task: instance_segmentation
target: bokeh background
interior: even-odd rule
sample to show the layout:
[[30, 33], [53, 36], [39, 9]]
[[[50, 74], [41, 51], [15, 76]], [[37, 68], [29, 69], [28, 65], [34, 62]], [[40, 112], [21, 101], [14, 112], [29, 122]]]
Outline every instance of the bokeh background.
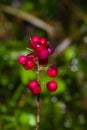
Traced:
[[[29, 38], [34, 35], [38, 35], [42, 37], [46, 37], [49, 41], [51, 45], [55, 46], [55, 51], [54, 55], [49, 58], [49, 65], [53, 63], [58, 66], [59, 70], [59, 75], [55, 79], [59, 85], [58, 90], [54, 93], [48, 93], [44, 84], [42, 86], [43, 89], [41, 93], [41, 119], [40, 130], [87, 130], [87, 1], [85, 0], [40, 0], [0, 0], [0, 130], [34, 130], [36, 122], [36, 97], [29, 92], [27, 84], [32, 79], [36, 79], [36, 73], [33, 71], [27, 71], [22, 68], [19, 64], [17, 60], [19, 55], [30, 53], [26, 48], [28, 47]], [[41, 76], [41, 81], [47, 82], [49, 79], [46, 74], [42, 72], [40, 78]]]

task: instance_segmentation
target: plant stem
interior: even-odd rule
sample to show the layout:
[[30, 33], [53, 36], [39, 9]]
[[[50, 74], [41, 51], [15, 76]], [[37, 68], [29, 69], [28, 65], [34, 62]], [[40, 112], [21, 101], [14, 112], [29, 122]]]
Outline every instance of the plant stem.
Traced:
[[[36, 125], [36, 130], [39, 130], [40, 120], [40, 94], [38, 94], [36, 98], [37, 100], [37, 112]], [[40, 68], [38, 60], [37, 61], [37, 78], [39, 85], [40, 83]]]
[[40, 94], [38, 94], [37, 97], [37, 112], [36, 125], [36, 130], [39, 130], [40, 120]]

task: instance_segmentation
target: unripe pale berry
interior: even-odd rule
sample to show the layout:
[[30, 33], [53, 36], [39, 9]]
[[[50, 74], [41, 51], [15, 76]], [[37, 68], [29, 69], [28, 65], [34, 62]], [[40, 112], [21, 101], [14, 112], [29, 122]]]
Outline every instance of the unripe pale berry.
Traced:
[[58, 72], [58, 68], [55, 66], [50, 66], [47, 71], [48, 76], [53, 77], [57, 76]]
[[21, 54], [18, 58], [18, 62], [22, 65], [24, 65], [26, 61], [26, 56], [22, 55]]
[[51, 92], [55, 92], [57, 90], [58, 86], [57, 82], [55, 81], [49, 81], [46, 85], [48, 91]]

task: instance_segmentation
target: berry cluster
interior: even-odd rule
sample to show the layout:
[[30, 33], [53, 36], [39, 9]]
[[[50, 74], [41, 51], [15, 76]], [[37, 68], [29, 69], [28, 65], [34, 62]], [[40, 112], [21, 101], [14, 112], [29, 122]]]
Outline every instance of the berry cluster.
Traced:
[[[49, 43], [46, 38], [41, 38], [38, 36], [34, 36], [30, 39], [29, 44], [29, 46], [32, 50], [33, 52], [26, 55], [27, 56], [23, 55], [19, 56], [18, 60], [21, 65], [27, 70], [35, 69], [34, 68], [36, 63], [37, 65], [37, 62], [39, 66], [43, 66], [47, 64], [48, 63], [48, 59], [49, 55], [53, 54], [54, 53], [54, 49], [53, 47], [49, 45]], [[34, 94], [38, 94], [42, 91], [41, 90], [40, 82], [35, 80], [31, 80], [28, 84], [29, 90]], [[51, 92], [57, 91], [56, 90], [58, 86], [57, 82], [53, 80], [51, 81], [50, 81], [47, 83], [46, 84], [47, 90]], [[51, 77], [53, 77], [57, 76], [58, 72], [58, 68], [55, 66], [50, 66], [47, 70], [47, 75]]]

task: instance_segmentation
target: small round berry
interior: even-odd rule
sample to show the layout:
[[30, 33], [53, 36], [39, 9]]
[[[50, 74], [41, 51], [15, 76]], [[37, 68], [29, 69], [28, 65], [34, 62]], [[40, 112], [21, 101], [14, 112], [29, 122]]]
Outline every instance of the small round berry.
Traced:
[[43, 60], [44, 59], [48, 58], [48, 52], [46, 48], [44, 50], [38, 54], [38, 57]]
[[49, 45], [48, 47], [47, 45], [48, 54], [50, 55], [54, 53], [54, 48], [53, 47]]
[[22, 65], [24, 65], [26, 61], [26, 56], [22, 55], [18, 57], [18, 62]]
[[36, 44], [35, 45], [34, 50], [38, 52], [39, 52], [43, 51], [44, 47], [44, 46], [39, 43], [38, 43]]
[[39, 94], [41, 91], [41, 87], [40, 86], [38, 86], [35, 88], [31, 91], [33, 94]]
[[27, 54], [26, 58], [27, 56], [27, 60], [31, 60], [30, 59], [34, 61], [35, 61], [36, 57], [37, 57], [35, 53], [31, 53]]
[[33, 89], [37, 87], [39, 85], [37, 81], [35, 80], [31, 80], [28, 84], [29, 89], [32, 91], [33, 91]]
[[36, 80], [31, 80], [28, 84], [29, 90], [34, 94], [39, 94], [41, 90], [41, 86], [39, 84]]
[[44, 46], [46, 47], [48, 43], [46, 38], [40, 38], [40, 43]]
[[30, 70], [34, 68], [34, 61], [30, 59], [31, 60], [26, 61], [25, 66], [24, 64], [24, 68], [27, 70]]
[[29, 45], [33, 50], [35, 47], [36, 43], [31, 41], [30, 40]]
[[55, 66], [50, 66], [47, 71], [48, 76], [53, 77], [57, 76], [58, 72], [58, 68]]
[[39, 43], [39, 39], [40, 40], [39, 36], [35, 36], [31, 37], [31, 42], [35, 43]]
[[58, 86], [57, 82], [55, 81], [49, 81], [46, 85], [48, 91], [51, 92], [55, 92], [57, 90]]

